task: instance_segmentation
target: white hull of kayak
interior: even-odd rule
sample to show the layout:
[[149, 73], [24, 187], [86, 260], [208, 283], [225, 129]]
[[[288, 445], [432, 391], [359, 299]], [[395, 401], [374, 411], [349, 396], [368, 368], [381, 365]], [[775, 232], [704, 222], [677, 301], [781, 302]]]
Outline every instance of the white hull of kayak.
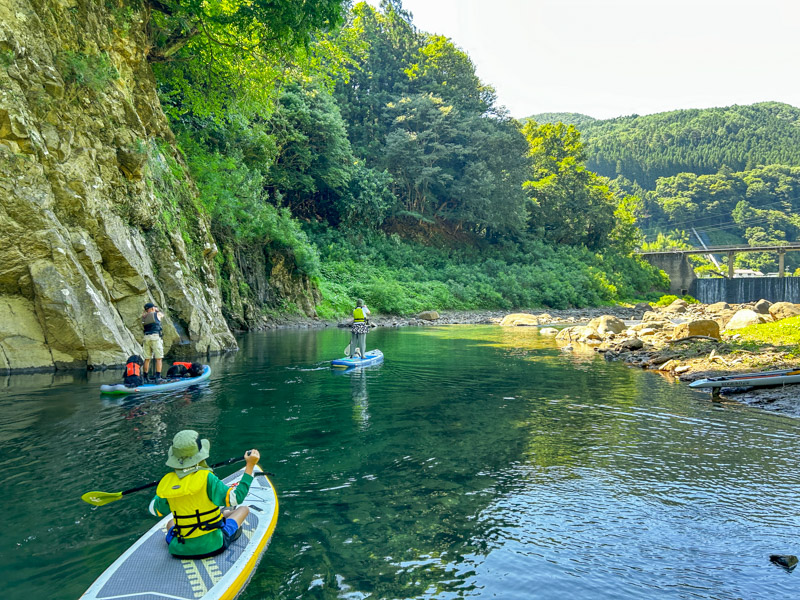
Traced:
[[796, 369], [757, 373], [750, 373], [697, 380], [689, 384], [689, 387], [696, 388], [744, 387], [774, 386], [795, 383], [800, 383], [800, 370]]

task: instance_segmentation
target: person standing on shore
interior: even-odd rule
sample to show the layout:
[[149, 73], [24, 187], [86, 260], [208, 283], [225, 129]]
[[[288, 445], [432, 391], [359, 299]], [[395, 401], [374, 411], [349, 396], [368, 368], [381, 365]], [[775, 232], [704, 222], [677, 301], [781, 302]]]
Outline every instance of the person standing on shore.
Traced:
[[351, 329], [350, 356], [354, 357], [358, 351], [360, 358], [363, 358], [366, 352], [366, 334], [370, 331], [370, 326], [367, 318], [370, 314], [369, 310], [362, 299], [358, 299], [353, 314], [353, 322]]
[[156, 374], [154, 379], [158, 380], [161, 378], [162, 360], [164, 356], [163, 343], [163, 335], [161, 321], [164, 315], [153, 303], [149, 302], [144, 305], [144, 311], [141, 317], [141, 320], [144, 332], [143, 349], [144, 359], [144, 376], [146, 380], [149, 375], [149, 369], [151, 357], [155, 359]]

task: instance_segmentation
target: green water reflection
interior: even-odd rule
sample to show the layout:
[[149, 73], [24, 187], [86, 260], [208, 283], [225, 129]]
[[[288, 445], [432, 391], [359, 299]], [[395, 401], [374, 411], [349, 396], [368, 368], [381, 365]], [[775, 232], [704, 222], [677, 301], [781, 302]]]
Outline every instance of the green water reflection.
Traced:
[[164, 451], [176, 430], [192, 426], [212, 440], [212, 460], [222, 460], [254, 445], [262, 451], [262, 465], [274, 472], [282, 509], [273, 542], [243, 598], [448, 598], [465, 597], [554, 598], [569, 594], [579, 598], [791, 598], [795, 588], [792, 576], [767, 563], [770, 552], [797, 553], [795, 505], [797, 497], [797, 420], [744, 407], [711, 405], [707, 397], [653, 375], [589, 355], [564, 354], [533, 328], [453, 327], [430, 329], [375, 330], [368, 337], [368, 348], [379, 347], [387, 355], [384, 365], [347, 373], [332, 371], [325, 362], [340, 355], [349, 338], [345, 330], [280, 331], [241, 337], [241, 352], [211, 359], [213, 374], [209, 386], [147, 399], [104, 401], [95, 391], [119, 373], [92, 373], [87, 377], [16, 376], [6, 379], [0, 400], [0, 479], [16, 518], [0, 537], [0, 568], [7, 598], [75, 598], [153, 522], [146, 515], [147, 494], [95, 509], [77, 500], [88, 489], [113, 491], [161, 476]]

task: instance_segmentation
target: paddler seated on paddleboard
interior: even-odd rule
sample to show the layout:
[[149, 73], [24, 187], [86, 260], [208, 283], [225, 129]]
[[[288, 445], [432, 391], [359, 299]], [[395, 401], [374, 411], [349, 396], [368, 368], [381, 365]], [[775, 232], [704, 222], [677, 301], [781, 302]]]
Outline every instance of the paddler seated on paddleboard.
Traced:
[[192, 430], [184, 430], [177, 433], [169, 450], [166, 465], [175, 469], [162, 478], [149, 508], [151, 514], [161, 517], [172, 512], [173, 518], [168, 524], [166, 540], [170, 554], [182, 558], [205, 558], [219, 554], [241, 535], [241, 526], [249, 512], [249, 508], [240, 505], [248, 493], [253, 477], [254, 468], [260, 457], [258, 450], [252, 449], [245, 453], [246, 469], [237, 485], [229, 487], [214, 475], [206, 460], [209, 456], [210, 440], [199, 438], [199, 434]]

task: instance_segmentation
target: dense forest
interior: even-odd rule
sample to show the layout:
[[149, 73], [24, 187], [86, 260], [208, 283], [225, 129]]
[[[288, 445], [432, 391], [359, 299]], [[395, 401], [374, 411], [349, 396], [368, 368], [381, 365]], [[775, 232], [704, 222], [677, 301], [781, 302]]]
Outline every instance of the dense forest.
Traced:
[[[213, 13], [193, 5], [153, 3], [153, 66], [162, 102], [199, 191], [201, 207], [211, 216], [212, 233], [222, 251], [216, 257], [229, 319], [253, 292], [246, 285], [230, 286], [237, 255], [275, 251], [287, 254], [323, 293], [316, 312], [325, 318], [346, 312], [358, 296], [379, 312], [407, 314], [427, 308], [456, 309], [583, 306], [643, 297], [664, 288], [664, 278], [632, 254], [640, 239], [634, 221], [638, 200], [587, 168], [585, 148], [576, 129], [562, 124], [519, 123], [498, 106], [493, 88], [478, 79], [471, 59], [447, 38], [419, 31], [398, 0], [384, 1], [378, 10], [363, 2], [347, 10], [334, 0], [286, 3], [283, 13], [273, 14], [270, 3], [234, 4], [230, 14]], [[267, 21], [282, 34], [263, 38], [259, 24]], [[284, 303], [277, 310], [297, 309]]]
[[576, 126], [584, 137], [587, 153], [587, 168], [612, 179], [621, 175], [646, 189], [655, 189], [657, 178], [675, 175], [679, 173], [714, 174], [724, 165], [734, 171], [745, 171], [761, 165], [775, 164], [800, 165], [800, 108], [776, 102], [765, 102], [752, 105], [705, 109], [680, 110], [644, 116], [634, 115], [605, 120], [599, 120], [573, 113], [548, 113], [531, 117], [536, 122], [562, 121]]
[[[800, 109], [782, 103], [768, 102], [748, 106], [676, 111], [646, 116], [633, 116], [601, 120], [574, 113], [548, 113], [530, 117], [535, 122], [561, 122], [573, 124], [581, 131], [585, 145], [587, 167], [615, 180], [612, 185], [643, 199], [637, 221], [649, 248], [686, 245], [699, 246], [701, 237], [705, 244], [742, 244], [761, 245], [800, 241], [800, 222], [796, 215], [800, 206]], [[776, 255], [751, 253], [737, 256], [737, 267], [776, 271]], [[800, 267], [800, 258], [789, 252], [785, 263], [792, 271]], [[715, 271], [704, 262], [704, 271]]]

